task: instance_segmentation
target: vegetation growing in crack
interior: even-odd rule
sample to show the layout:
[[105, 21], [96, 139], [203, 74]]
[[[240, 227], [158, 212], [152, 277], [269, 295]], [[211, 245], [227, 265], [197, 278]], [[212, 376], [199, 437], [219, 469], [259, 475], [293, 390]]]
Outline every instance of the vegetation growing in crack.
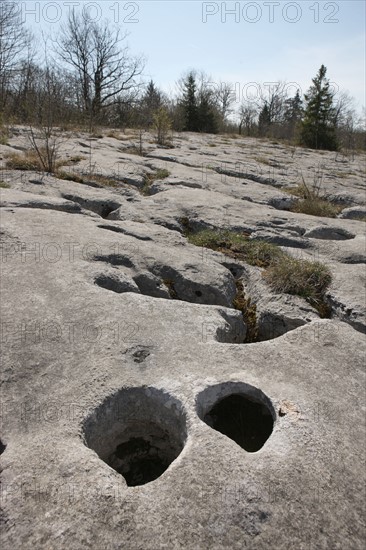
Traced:
[[[263, 241], [249, 238], [248, 234], [235, 232], [228, 230], [206, 229], [198, 232], [187, 232], [188, 241], [193, 244], [218, 251], [236, 259], [257, 267], [264, 268], [263, 277], [274, 291], [286, 293], [299, 296], [307, 300], [318, 312], [321, 317], [329, 317], [330, 309], [325, 298], [325, 293], [331, 282], [331, 274], [329, 268], [322, 263], [308, 260], [295, 259], [285, 252], [279, 246]], [[245, 310], [252, 305], [241, 303]], [[243, 310], [240, 306], [236, 308]]]
[[330, 307], [325, 300], [325, 293], [331, 282], [331, 274], [329, 268], [320, 262], [295, 259], [285, 254], [282, 258], [270, 265], [262, 275], [265, 279], [275, 291], [286, 293], [299, 296], [307, 300], [319, 313], [321, 317], [329, 317], [330, 313]]
[[300, 198], [300, 200], [296, 201], [290, 210], [293, 212], [316, 216], [334, 218], [342, 211], [343, 207], [335, 204], [326, 197], [322, 191], [322, 173], [317, 172], [312, 183], [310, 184], [306, 182], [302, 175], [302, 183], [295, 187], [287, 188], [283, 188], [284, 191]]
[[249, 233], [239, 233], [228, 230], [206, 229], [197, 232], [187, 232], [187, 238], [190, 243], [222, 252], [227, 255], [243, 261], [251, 265], [261, 267], [267, 267], [284, 253], [279, 247], [271, 243], [255, 239], [249, 239]]
[[100, 174], [84, 174], [72, 172], [67, 172], [62, 170], [58, 170], [55, 174], [57, 178], [78, 183], [89, 185], [94, 185], [114, 188], [119, 187], [119, 181], [118, 181], [112, 177], [105, 176]]
[[141, 192], [145, 195], [149, 195], [150, 193], [150, 188], [153, 183], [158, 180], [162, 180], [168, 177], [169, 177], [170, 173], [167, 169], [157, 169], [155, 172], [151, 173], [145, 173], [144, 176], [144, 185]]
[[236, 283], [237, 292], [235, 298], [233, 301], [233, 307], [238, 310], [242, 313], [244, 322], [246, 326], [247, 330], [245, 341], [245, 343], [249, 343], [256, 342], [258, 338], [257, 310], [256, 305], [251, 302], [251, 299], [246, 297], [245, 295], [243, 282], [239, 279]]
[[166, 287], [167, 287], [169, 294], [172, 299], [177, 299], [178, 297], [178, 295], [175, 289], [174, 285], [174, 281], [171, 279], [163, 279], [163, 282]]

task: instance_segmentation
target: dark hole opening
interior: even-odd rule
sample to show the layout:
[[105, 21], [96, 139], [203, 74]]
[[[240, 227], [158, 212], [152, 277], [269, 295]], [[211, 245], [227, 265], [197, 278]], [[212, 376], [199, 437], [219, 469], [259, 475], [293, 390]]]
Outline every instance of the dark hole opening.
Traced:
[[202, 296], [202, 292], [200, 291], [195, 291], [195, 295], [198, 297], [201, 297]]
[[128, 486], [137, 486], [146, 484], [159, 478], [166, 470], [169, 466], [171, 462], [162, 449], [154, 445], [149, 441], [141, 437], [134, 437], [129, 440], [119, 445], [114, 452], [109, 458], [108, 462], [113, 464], [114, 469], [124, 477]]
[[262, 447], [272, 432], [273, 428], [273, 417], [268, 407], [262, 403], [239, 394], [233, 394], [224, 398], [214, 405], [209, 412], [205, 415], [204, 420], [211, 427], [235, 441], [242, 448], [249, 452], [256, 452]]
[[6, 449], [6, 445], [0, 440], [0, 455], [3, 454], [3, 453]]
[[100, 214], [101, 217], [105, 219], [106, 218], [110, 215], [109, 214], [113, 212], [113, 211], [117, 209], [115, 207], [105, 206], [106, 207], [102, 207]]
[[[124, 477], [128, 486], [134, 486], [143, 485], [158, 479], [178, 457], [182, 450], [186, 439], [185, 414], [179, 402], [163, 391], [149, 387], [124, 389], [109, 398], [85, 420], [84, 427], [85, 443], [110, 467]], [[149, 350], [135, 350], [136, 357], [138, 362], [144, 360], [149, 354]]]
[[94, 257], [94, 260], [98, 261], [102, 261], [110, 264], [114, 266], [121, 266], [129, 268], [135, 267], [133, 263], [128, 257], [121, 254], [111, 254], [109, 255], [98, 255]]

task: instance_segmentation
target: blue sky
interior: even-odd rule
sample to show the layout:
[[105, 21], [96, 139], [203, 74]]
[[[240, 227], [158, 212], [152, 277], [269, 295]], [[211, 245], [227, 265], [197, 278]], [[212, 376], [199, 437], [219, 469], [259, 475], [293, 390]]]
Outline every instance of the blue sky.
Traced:
[[303, 92], [307, 90], [321, 63], [327, 65], [329, 78], [336, 88], [347, 90], [355, 97], [358, 110], [365, 105], [365, 2], [361, 0], [349, 0], [333, 2], [300, 0], [296, 2], [282, 1], [231, 2], [171, 1], [154, 1], [118, 2], [114, 0], [69, 2], [61, 1], [22, 2], [26, 21], [35, 31], [48, 29], [53, 36], [72, 3], [81, 7], [88, 5], [95, 18], [102, 17], [115, 21], [129, 32], [128, 42], [132, 54], [144, 53], [147, 59], [145, 75], [152, 78], [166, 91], [174, 91], [176, 80], [189, 69], [203, 70], [215, 79], [232, 82], [241, 94], [255, 93], [255, 82], [258, 89], [266, 89], [267, 83], [282, 80], [295, 83], [291, 88], [291, 92], [298, 86]]

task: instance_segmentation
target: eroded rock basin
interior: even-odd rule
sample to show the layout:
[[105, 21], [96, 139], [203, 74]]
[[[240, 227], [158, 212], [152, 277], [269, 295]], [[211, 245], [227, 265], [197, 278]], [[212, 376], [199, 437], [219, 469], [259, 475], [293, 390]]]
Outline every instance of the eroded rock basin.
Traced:
[[108, 465], [124, 477], [128, 486], [144, 485], [160, 477], [170, 465], [179, 455], [184, 446], [187, 435], [185, 413], [181, 404], [167, 393], [153, 388], [129, 388], [118, 392], [109, 398], [90, 416], [86, 419], [83, 429], [86, 444]]

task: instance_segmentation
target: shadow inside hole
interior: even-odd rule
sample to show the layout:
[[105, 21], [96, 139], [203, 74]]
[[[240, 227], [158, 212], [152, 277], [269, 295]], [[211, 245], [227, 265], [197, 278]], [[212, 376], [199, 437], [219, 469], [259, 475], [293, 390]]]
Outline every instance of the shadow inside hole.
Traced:
[[127, 255], [119, 254], [111, 254], [107, 255], [96, 255], [94, 258], [95, 261], [100, 261], [111, 264], [111, 265], [116, 266], [121, 266], [129, 268], [131, 268], [135, 267], [133, 262], [131, 260]]
[[6, 449], [6, 444], [3, 443], [1, 439], [0, 441], [0, 455], [3, 454], [3, 453]]
[[204, 421], [211, 427], [235, 441], [241, 447], [249, 452], [256, 452], [263, 446], [273, 431], [273, 419], [270, 410], [262, 403], [254, 401], [243, 395], [236, 394], [226, 397], [214, 405], [204, 417]]
[[248, 452], [255, 452], [261, 449], [272, 433], [276, 416], [275, 410], [270, 400], [260, 389], [243, 382], [229, 381], [210, 386], [198, 394], [196, 401], [197, 414], [207, 425], [231, 439]]
[[165, 392], [151, 388], [130, 388], [122, 390], [111, 396], [87, 418], [84, 424], [84, 435], [86, 444], [97, 453], [100, 458], [113, 469], [124, 477], [128, 486], [134, 486], [143, 485], [159, 478], [179, 455], [184, 446], [186, 438], [186, 417], [181, 404], [170, 395]]
[[170, 439], [168, 434], [160, 433], [159, 428], [152, 425], [145, 426], [144, 437], [132, 437], [128, 440], [118, 445], [115, 451], [108, 458], [106, 462], [124, 477], [128, 486], [139, 486], [153, 481], [161, 476], [167, 469], [175, 457], [172, 456]]

